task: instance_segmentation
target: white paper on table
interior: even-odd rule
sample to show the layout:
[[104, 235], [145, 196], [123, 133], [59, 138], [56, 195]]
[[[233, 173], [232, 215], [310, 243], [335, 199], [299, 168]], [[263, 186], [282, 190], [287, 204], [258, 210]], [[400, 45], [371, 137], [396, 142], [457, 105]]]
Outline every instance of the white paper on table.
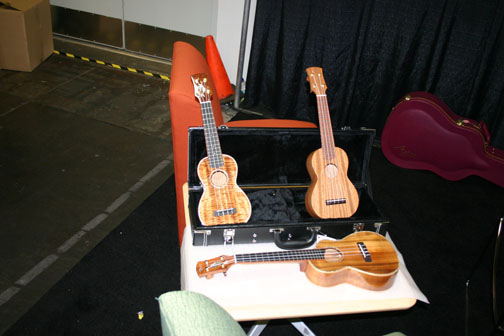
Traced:
[[[319, 303], [331, 303], [335, 301], [363, 301], [402, 298], [410, 298], [429, 303], [427, 298], [420, 290], [409, 273], [402, 256], [394, 245], [398, 254], [400, 265], [393, 284], [389, 289], [376, 291], [362, 289], [348, 284], [342, 284], [330, 287], [317, 286], [308, 280], [304, 273], [300, 271], [298, 263], [276, 263], [234, 264], [228, 271], [227, 276], [216, 274], [212, 279], [200, 278], [195, 271], [197, 262], [217, 257], [223, 255], [276, 251], [283, 251], [273, 243], [201, 246], [192, 246], [192, 235], [190, 229], [186, 227], [181, 250], [181, 289], [199, 292], [209, 297], [224, 307], [234, 306], [238, 301], [245, 302], [249, 305], [260, 305], [277, 304], [281, 302], [286, 305], [293, 304], [297, 305]], [[318, 239], [331, 239], [320, 235]], [[386, 238], [393, 243], [388, 233]]]

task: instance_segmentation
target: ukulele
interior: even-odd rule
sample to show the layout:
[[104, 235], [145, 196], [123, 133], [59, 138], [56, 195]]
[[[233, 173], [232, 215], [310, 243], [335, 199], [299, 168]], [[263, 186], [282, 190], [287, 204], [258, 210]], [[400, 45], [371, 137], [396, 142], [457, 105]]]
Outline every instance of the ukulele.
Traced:
[[235, 264], [265, 263], [280, 262], [295, 262], [300, 263], [300, 268], [311, 282], [317, 285], [327, 287], [347, 283], [361, 288], [373, 290], [381, 290], [389, 288], [392, 284], [399, 267], [399, 263], [396, 251], [390, 242], [380, 234], [369, 231], [360, 231], [349, 235], [339, 241], [321, 240], [314, 249], [296, 250], [258, 253], [240, 254], [229, 256], [224, 255], [213, 259], [197, 262], [196, 271], [199, 277], [212, 278], [214, 274], [221, 273], [226, 274], [230, 267]]
[[199, 202], [198, 209], [198, 215], [202, 225], [207, 226], [229, 224], [246, 223], [249, 219], [251, 215], [251, 204], [248, 198], [241, 188], [237, 185], [236, 180], [238, 168], [236, 161], [230, 155], [222, 154], [218, 136], [211, 103], [212, 93], [208, 86], [208, 80], [206, 74], [196, 74], [191, 76], [194, 88], [194, 93], [200, 104], [201, 108], [206, 146], [208, 156], [202, 159], [197, 166], [197, 174], [203, 186], [203, 193]]
[[359, 198], [357, 190], [347, 176], [348, 164], [348, 157], [345, 151], [339, 147], [335, 147], [334, 140], [326, 94], [326, 86], [322, 72], [322, 68], [316, 67], [311, 67], [306, 69], [308, 75], [307, 79], [310, 83], [311, 92], [316, 93], [322, 147], [309, 155], [306, 162], [307, 168], [311, 179], [311, 183], [307, 191], [305, 199], [305, 204], [308, 212], [312, 217], [325, 219], [332, 218], [347, 218], [352, 216], [357, 210], [359, 203]]

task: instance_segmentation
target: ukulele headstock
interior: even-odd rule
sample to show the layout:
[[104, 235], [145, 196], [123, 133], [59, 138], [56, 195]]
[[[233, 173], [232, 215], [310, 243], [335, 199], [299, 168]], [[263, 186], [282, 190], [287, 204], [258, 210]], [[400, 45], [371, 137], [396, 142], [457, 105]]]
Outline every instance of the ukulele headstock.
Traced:
[[207, 75], [204, 73], [199, 73], [197, 74], [191, 75], [192, 83], [193, 81], [194, 93], [195, 97], [197, 98], [200, 103], [206, 102], [210, 101], [212, 97], [212, 93], [209, 87]]
[[308, 75], [307, 80], [310, 84], [310, 91], [316, 94], [317, 95], [325, 95], [325, 94], [327, 87], [324, 78], [322, 68], [318, 67], [311, 67], [306, 69], [307, 75]]
[[196, 266], [196, 271], [199, 277], [205, 277], [208, 279], [212, 278], [214, 274], [221, 273], [226, 274], [229, 269], [235, 262], [233, 257], [229, 256], [223, 256], [225, 255], [211, 259], [203, 261], [199, 261]]

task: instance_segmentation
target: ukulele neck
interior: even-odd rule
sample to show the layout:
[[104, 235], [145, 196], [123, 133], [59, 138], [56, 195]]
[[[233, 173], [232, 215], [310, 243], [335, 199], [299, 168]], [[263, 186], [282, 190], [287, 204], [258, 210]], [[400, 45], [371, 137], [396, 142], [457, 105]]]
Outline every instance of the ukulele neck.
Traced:
[[276, 252], [257, 253], [239, 254], [235, 255], [235, 259], [236, 263], [247, 263], [270, 262], [293, 262], [307, 260], [319, 260], [324, 259], [324, 256], [326, 249], [311, 249], [307, 250], [280, 251]]
[[214, 117], [212, 106], [210, 101], [205, 101], [200, 103], [201, 107], [202, 115], [204, 131], [207, 153], [209, 160], [209, 164], [211, 168], [218, 168], [224, 166], [221, 147], [220, 144]]
[[323, 155], [326, 160], [330, 160], [334, 159], [336, 155], [335, 151], [335, 147], [334, 138], [328, 104], [327, 95], [325, 94], [316, 94], [317, 101], [319, 124], [320, 130]]

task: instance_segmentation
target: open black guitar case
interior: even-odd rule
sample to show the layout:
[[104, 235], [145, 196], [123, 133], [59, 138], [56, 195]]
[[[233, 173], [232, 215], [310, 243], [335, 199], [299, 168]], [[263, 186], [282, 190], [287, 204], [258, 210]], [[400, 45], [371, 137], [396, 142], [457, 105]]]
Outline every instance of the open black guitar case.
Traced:
[[231, 155], [238, 163], [237, 183], [246, 193], [252, 203], [252, 215], [247, 223], [223, 225], [203, 226], [198, 216], [198, 204], [203, 192], [203, 188], [197, 175], [197, 166], [200, 160], [207, 156], [203, 127], [189, 128], [189, 168], [188, 177], [189, 200], [188, 204], [194, 245], [236, 244], [274, 242], [280, 247], [286, 249], [296, 249], [309, 246], [315, 242], [318, 234], [323, 234], [336, 238], [342, 238], [353, 232], [365, 230], [378, 232], [382, 234], [386, 233], [388, 220], [381, 213], [373, 201], [369, 171], [369, 163], [375, 131], [371, 129], [346, 130], [334, 130], [335, 145], [343, 149], [347, 154], [349, 159], [348, 176], [358, 191], [359, 197], [359, 208], [350, 218], [324, 219], [311, 218], [305, 207], [305, 195], [311, 181], [306, 166], [306, 160], [309, 154], [321, 147], [320, 133], [318, 129], [252, 128], [219, 128], [218, 133], [223, 154]]

